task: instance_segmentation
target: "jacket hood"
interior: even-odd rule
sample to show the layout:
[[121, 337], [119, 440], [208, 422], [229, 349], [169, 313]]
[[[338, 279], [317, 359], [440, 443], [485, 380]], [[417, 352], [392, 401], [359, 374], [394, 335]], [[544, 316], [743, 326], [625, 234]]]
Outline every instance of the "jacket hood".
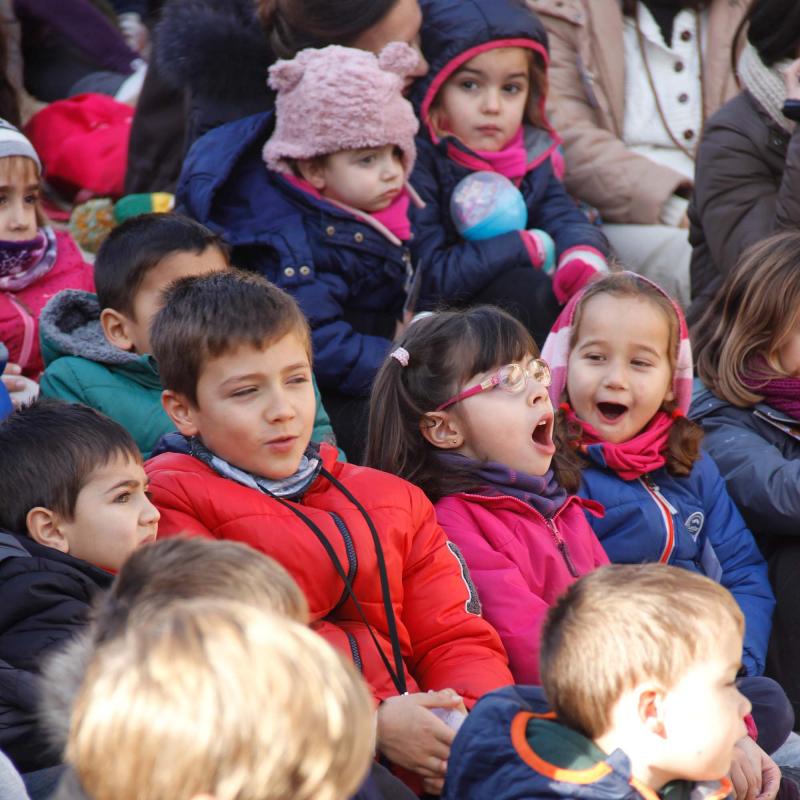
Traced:
[[100, 307], [95, 294], [79, 290], [67, 289], [58, 293], [47, 303], [40, 317], [40, 332], [43, 357], [47, 365], [61, 356], [79, 356], [95, 362], [116, 365], [126, 365], [135, 363], [141, 357], [113, 346], [105, 338], [100, 321]]
[[[423, 124], [428, 125], [430, 107], [442, 85], [453, 72], [465, 62], [488, 49], [513, 46], [529, 48], [537, 53], [546, 69], [548, 63], [547, 34], [540, 20], [519, 0], [420, 0], [423, 22], [420, 34], [422, 50], [429, 64], [428, 74], [413, 84], [411, 99]], [[546, 95], [532, 96], [531, 103], [538, 107], [543, 117]]]

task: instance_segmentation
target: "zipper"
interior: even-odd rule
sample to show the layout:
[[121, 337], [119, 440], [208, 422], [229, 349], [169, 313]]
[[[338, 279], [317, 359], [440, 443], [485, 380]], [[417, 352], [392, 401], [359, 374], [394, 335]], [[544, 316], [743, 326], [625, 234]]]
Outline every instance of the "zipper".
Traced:
[[[340, 516], [334, 512], [328, 512], [330, 516], [333, 520], [343, 539], [347, 556], [348, 566], [347, 578], [352, 586], [358, 570], [358, 563], [356, 550], [350, 533], [346, 525]], [[341, 607], [347, 598], [348, 594], [347, 587], [345, 586], [341, 596], [335, 607], [331, 610], [330, 614], [332, 614]]]
[[354, 636], [349, 631], [345, 631], [350, 648], [352, 660], [359, 671], [363, 673], [363, 664], [358, 643]]
[[639, 481], [651, 497], [659, 509], [666, 529], [666, 541], [664, 549], [658, 559], [659, 563], [668, 563], [675, 546], [675, 528], [673, 515], [678, 514], [677, 510], [669, 502], [663, 495], [658, 487], [648, 474], [639, 478]]

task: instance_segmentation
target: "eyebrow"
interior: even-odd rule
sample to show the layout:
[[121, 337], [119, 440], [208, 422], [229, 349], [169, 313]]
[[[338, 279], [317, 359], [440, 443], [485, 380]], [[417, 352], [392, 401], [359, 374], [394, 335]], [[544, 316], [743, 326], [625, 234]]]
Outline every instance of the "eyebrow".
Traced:
[[[473, 67], [463, 66], [454, 73], [455, 76], [459, 76], [463, 73], [470, 73], [481, 77], [485, 77], [485, 72]], [[518, 79], [523, 78], [528, 78], [528, 73], [525, 71], [521, 71], [510, 74], [504, 77], [504, 80]]]
[[[23, 191], [28, 192], [38, 190], [40, 189], [40, 183], [35, 183], [24, 186]], [[15, 188], [14, 184], [2, 184], [0, 187], [0, 191], [7, 190]]]
[[138, 488], [140, 482], [136, 480], [130, 479], [125, 479], [115, 484], [105, 491], [105, 494], [109, 494], [121, 488]]
[[302, 368], [310, 368], [310, 365], [306, 362], [297, 362], [293, 364], [286, 367], [282, 370], [282, 373], [293, 371]]
[[[608, 346], [608, 342], [605, 340], [597, 339], [593, 339], [583, 343], [579, 344], [577, 349], [583, 350], [589, 347], [600, 346]], [[661, 354], [654, 348], [648, 344], [636, 343], [635, 348], [639, 350], [644, 350], [660, 358]]]

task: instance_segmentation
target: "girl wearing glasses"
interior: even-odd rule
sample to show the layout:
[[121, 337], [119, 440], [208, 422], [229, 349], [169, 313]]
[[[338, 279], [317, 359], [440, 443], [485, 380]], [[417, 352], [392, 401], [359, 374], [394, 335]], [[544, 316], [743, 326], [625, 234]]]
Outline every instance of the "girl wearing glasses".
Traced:
[[559, 405], [558, 416], [567, 422], [570, 446], [564, 456], [575, 458], [576, 471], [564, 470], [561, 475], [566, 487], [605, 507], [605, 516], [592, 518], [590, 522], [612, 563], [664, 562], [700, 572], [724, 585], [734, 595], [747, 621], [742, 664], [748, 677], [763, 674], [774, 600], [767, 576], [767, 566], [709, 454], [700, 452], [701, 429], [685, 417], [691, 397], [692, 359], [685, 321], [680, 309], [657, 284], [630, 272], [609, 275], [591, 284], [568, 303], [542, 349], [552, 368], [551, 399]]
[[379, 372], [372, 392], [367, 464], [396, 474], [420, 486], [436, 505], [437, 518], [452, 544], [460, 549], [483, 604], [483, 614], [497, 630], [509, 656], [512, 674], [517, 683], [537, 683], [539, 678], [538, 634], [549, 606], [576, 578], [609, 561], [585, 518], [584, 512], [601, 513], [599, 505], [568, 494], [558, 480], [560, 456], [554, 442], [554, 413], [546, 390], [551, 380], [549, 366], [537, 357], [538, 351], [527, 329], [507, 313], [489, 305], [461, 311], [438, 313], [412, 324]]

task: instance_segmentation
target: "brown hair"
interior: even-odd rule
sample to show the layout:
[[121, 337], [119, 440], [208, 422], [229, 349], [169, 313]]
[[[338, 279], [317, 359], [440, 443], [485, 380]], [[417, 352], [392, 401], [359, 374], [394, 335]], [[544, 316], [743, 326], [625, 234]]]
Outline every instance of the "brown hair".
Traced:
[[709, 389], [721, 398], [738, 407], [749, 407], [763, 400], [756, 389], [748, 388], [745, 383], [754, 357], [763, 356], [768, 366], [767, 374], [756, 376], [765, 380], [785, 376], [777, 358], [778, 351], [800, 322], [800, 232], [786, 231], [774, 235], [749, 248], [726, 278], [701, 317], [692, 329], [692, 339], [698, 375]]
[[733, 627], [740, 637], [744, 630], [744, 616], [729, 591], [709, 578], [682, 568], [661, 564], [606, 565], [579, 579], [550, 607], [541, 635], [540, 664], [541, 681], [548, 701], [561, 722], [593, 739], [607, 732], [611, 724], [611, 712], [622, 693], [643, 680], [656, 679], [667, 689], [675, 685], [695, 663], [716, 651], [719, 637], [727, 627]]
[[[450, 465], [444, 470], [436, 453], [442, 452], [423, 437], [420, 431], [425, 415], [457, 393], [473, 375], [510, 363], [520, 361], [527, 355], [538, 355], [539, 351], [525, 327], [511, 315], [493, 306], [476, 306], [465, 310], [440, 312], [414, 322], [398, 343], [410, 353], [409, 365], [405, 368], [394, 358], [387, 358], [374, 381], [370, 401], [366, 464], [397, 475], [419, 486], [434, 503], [444, 495], [476, 489], [481, 483], [472, 470], [460, 470]], [[552, 467], [559, 479], [564, 447], [557, 447]]]
[[[582, 315], [589, 301], [596, 296], [607, 294], [621, 298], [628, 297], [648, 301], [661, 311], [668, 323], [669, 337], [667, 351], [672, 374], [676, 367], [680, 341], [680, 323], [675, 309], [668, 297], [654, 285], [630, 272], [621, 272], [607, 275], [589, 285], [575, 309], [569, 346], [571, 352], [577, 340]], [[700, 445], [703, 435], [702, 428], [682, 415], [677, 415], [669, 432], [665, 467], [670, 474], [680, 477], [689, 476], [693, 465], [700, 457]], [[567, 439], [575, 456], [572, 461], [565, 463], [562, 476], [562, 484], [570, 491], [576, 491], [580, 483], [580, 470], [586, 462], [577, 452], [582, 433], [578, 425], [567, 425]], [[678, 407], [676, 401], [663, 402], [662, 409], [668, 413], [674, 412]], [[556, 417], [566, 424], [565, 411], [559, 409]]]
[[311, 346], [308, 322], [292, 297], [260, 276], [236, 270], [183, 278], [175, 282], [165, 293], [165, 304], [155, 317], [151, 329], [151, 342], [163, 388], [183, 394], [193, 405], [197, 404], [197, 384], [206, 362], [246, 344], [262, 349], [291, 333], [295, 333], [304, 344], [311, 363]]

